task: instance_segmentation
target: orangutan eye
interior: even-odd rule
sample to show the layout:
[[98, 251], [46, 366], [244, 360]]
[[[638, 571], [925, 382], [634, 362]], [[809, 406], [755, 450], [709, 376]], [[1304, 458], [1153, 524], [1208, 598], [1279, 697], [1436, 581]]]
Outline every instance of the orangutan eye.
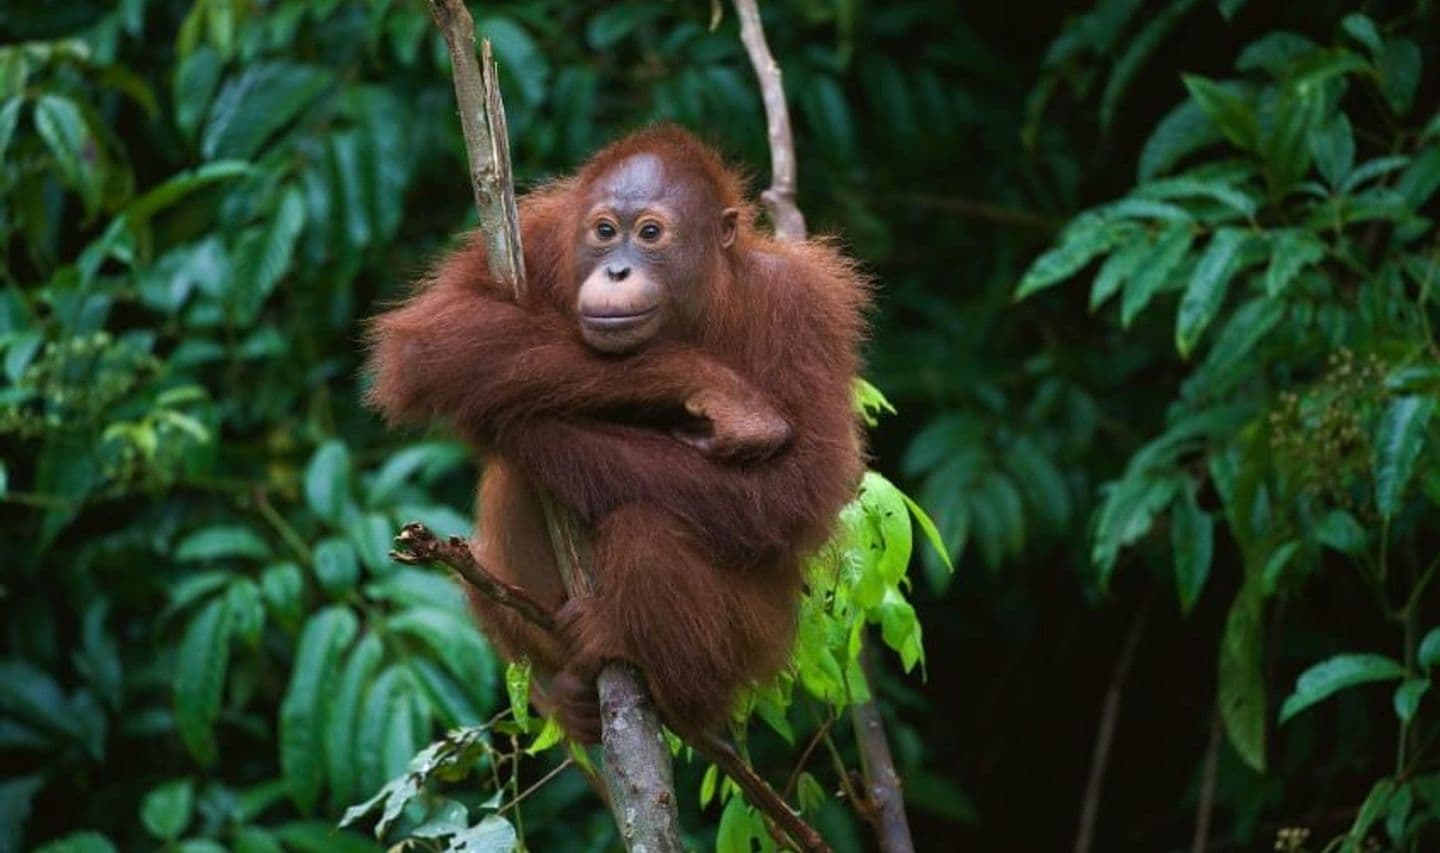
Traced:
[[595, 227], [595, 236], [602, 241], [607, 241], [613, 239], [618, 233], [616, 227], [611, 223], [607, 221], [601, 221]]
[[662, 231], [660, 225], [652, 222], [644, 224], [639, 231], [639, 235], [641, 239], [647, 242], [654, 242], [660, 238]]

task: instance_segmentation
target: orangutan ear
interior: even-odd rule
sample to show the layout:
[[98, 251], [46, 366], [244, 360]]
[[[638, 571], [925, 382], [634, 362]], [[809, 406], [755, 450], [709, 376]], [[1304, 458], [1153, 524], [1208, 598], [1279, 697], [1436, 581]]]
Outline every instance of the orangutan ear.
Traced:
[[739, 209], [734, 207], [727, 207], [722, 211], [721, 220], [721, 244], [723, 248], [729, 248], [735, 243], [738, 233]]

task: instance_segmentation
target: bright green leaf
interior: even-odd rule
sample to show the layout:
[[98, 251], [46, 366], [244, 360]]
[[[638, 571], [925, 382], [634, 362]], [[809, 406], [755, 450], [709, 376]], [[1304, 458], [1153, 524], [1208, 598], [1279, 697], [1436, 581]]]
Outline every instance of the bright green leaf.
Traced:
[[1298, 678], [1294, 692], [1284, 701], [1278, 721], [1283, 724], [1296, 714], [1342, 690], [1367, 683], [1402, 679], [1406, 673], [1402, 665], [1388, 657], [1376, 654], [1349, 653], [1336, 655], [1308, 669]]

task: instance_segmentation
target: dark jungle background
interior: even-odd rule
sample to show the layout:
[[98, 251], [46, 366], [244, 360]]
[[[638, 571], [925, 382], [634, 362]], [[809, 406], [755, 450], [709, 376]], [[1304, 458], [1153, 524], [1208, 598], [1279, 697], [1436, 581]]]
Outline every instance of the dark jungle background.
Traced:
[[[1440, 700], [1429, 681], [1440, 655], [1436, 512], [1440, 499], [1437, 189], [1440, 185], [1440, 12], [1432, 3], [1100, 0], [1096, 3], [774, 0], [761, 4], [795, 117], [801, 206], [815, 230], [840, 236], [880, 285], [867, 376], [899, 410], [872, 430], [873, 464], [933, 515], [956, 570], [918, 544], [909, 572], [928, 657], [923, 676], [884, 656], [878, 688], [920, 850], [1061, 850], [1086, 834], [1095, 850], [1193, 850], [1210, 850], [1435, 849], [1440, 843]], [[361, 325], [474, 219], [445, 52], [422, 3], [405, 0], [141, 0], [10, 3], [0, 13], [0, 850], [370, 850], [369, 836], [330, 828], [446, 727], [488, 718], [505, 704], [502, 673], [440, 572], [397, 571], [385, 554], [398, 523], [417, 518], [444, 532], [468, 531], [474, 466], [445, 433], [393, 434], [358, 404]], [[520, 189], [573, 166], [610, 138], [654, 120], [675, 120], [717, 144], [762, 186], [769, 176], [763, 111], [729, 5], [693, 0], [575, 3], [471, 3], [499, 59]], [[597, 850], [616, 843], [607, 813], [572, 770], [524, 802], [523, 831], [530, 850]], [[870, 850], [866, 826], [833, 797], [838, 778], [822, 758], [817, 823], [837, 850]], [[706, 849], [719, 813], [697, 808], [698, 771], [680, 768], [683, 819]], [[756, 737], [756, 766], [783, 782], [800, 748]], [[1099, 775], [1091, 763], [1105, 719], [1114, 727]], [[1086, 794], [1098, 798], [1094, 827], [1080, 831]]]

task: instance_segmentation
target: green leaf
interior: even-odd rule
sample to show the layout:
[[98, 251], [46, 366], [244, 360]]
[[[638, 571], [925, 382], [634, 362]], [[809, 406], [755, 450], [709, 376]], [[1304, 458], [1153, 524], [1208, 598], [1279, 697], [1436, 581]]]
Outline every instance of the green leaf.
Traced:
[[305, 472], [304, 487], [307, 503], [316, 515], [338, 525], [343, 521], [344, 509], [350, 495], [351, 465], [347, 446], [339, 440], [332, 439], [321, 445], [312, 457]]
[[1128, 471], [1122, 479], [1105, 487], [1103, 499], [1099, 509], [1092, 537], [1092, 560], [1100, 572], [1100, 583], [1102, 588], [1106, 587], [1120, 550], [1134, 543], [1150, 531], [1156, 516], [1169, 505], [1182, 482], [1175, 475], [1157, 475], [1147, 472], [1133, 474]]
[[1258, 139], [1258, 126], [1255, 110], [1242, 88], [1235, 84], [1219, 83], [1194, 74], [1186, 74], [1181, 76], [1191, 96], [1224, 136], [1242, 150], [1255, 150]]
[[1345, 838], [1346, 843], [1343, 849], [1348, 852], [1361, 850], [1371, 827], [1386, 809], [1395, 791], [1396, 786], [1393, 779], [1383, 778], [1375, 784], [1360, 808], [1349, 832]]
[[1430, 686], [1430, 679], [1420, 678], [1412, 678], [1407, 680], [1396, 689], [1393, 700], [1393, 705], [1397, 715], [1402, 722], [1408, 723], [1413, 720], [1423, 696], [1428, 690]]
[[1399, 680], [1405, 676], [1404, 667], [1389, 657], [1376, 654], [1349, 653], [1336, 655], [1308, 669], [1298, 678], [1294, 692], [1283, 703], [1278, 721], [1283, 724], [1298, 713], [1342, 690], [1362, 684], [1380, 681]]
[[175, 123], [188, 139], [192, 139], [219, 81], [222, 68], [219, 55], [209, 46], [200, 48], [184, 58], [176, 68], [174, 81]]
[[715, 853], [750, 853], [753, 849], [751, 842], [750, 823], [747, 805], [742, 797], [733, 796], [726, 804], [717, 829], [715, 843]]
[[1099, 308], [1123, 286], [1152, 252], [1154, 245], [1152, 241], [1137, 238], [1129, 241], [1108, 257], [1096, 275], [1089, 298], [1089, 309], [1093, 312]]
[[348, 541], [335, 537], [329, 537], [319, 543], [314, 550], [314, 568], [317, 579], [322, 589], [333, 597], [340, 598], [348, 594], [353, 588], [359, 577], [359, 566], [355, 549]]
[[1397, 38], [1386, 42], [1384, 56], [1377, 61], [1380, 78], [1380, 89], [1392, 111], [1399, 115], [1407, 113], [1414, 99], [1421, 77], [1422, 55], [1419, 46], [1409, 39]]
[[237, 285], [235, 292], [239, 301], [238, 316], [241, 323], [251, 322], [276, 285], [290, 268], [297, 240], [305, 224], [304, 202], [298, 190], [292, 187], [286, 190], [272, 219], [262, 228], [249, 232], [239, 242], [235, 250], [237, 260], [235, 274]]
[[544, 52], [532, 37], [511, 17], [492, 16], [480, 18], [475, 24], [478, 37], [489, 39], [492, 43], [501, 79], [510, 81], [518, 89], [521, 104], [538, 105], [544, 98], [548, 89], [552, 70]]
[[1323, 92], [1319, 86], [1294, 84], [1281, 90], [1277, 97], [1261, 98], [1258, 119], [1258, 148], [1270, 188], [1277, 193], [1286, 191], [1309, 172], [1311, 161], [1311, 149], [1308, 143], [1325, 110], [1326, 102]]
[[34, 849], [34, 853], [116, 853], [116, 848], [106, 837], [98, 833], [85, 831], [73, 833]]
[[1100, 110], [1100, 127], [1108, 132], [1112, 126], [1115, 113], [1126, 90], [1148, 60], [1171, 33], [1183, 17], [1197, 4], [1198, 0], [1180, 0], [1169, 4], [1161, 11], [1150, 17], [1139, 32], [1125, 41], [1125, 50], [1113, 64], [1102, 95]]
[[1276, 547], [1267, 558], [1261, 573], [1263, 595], [1268, 598], [1279, 590], [1283, 573], [1298, 552], [1301, 544], [1298, 540], [1289, 540]]
[[1258, 772], [1264, 773], [1266, 765], [1266, 692], [1263, 673], [1263, 608], [1257, 579], [1251, 578], [1246, 581], [1231, 606], [1220, 646], [1217, 699], [1226, 734], [1237, 753], [1246, 764]]
[[175, 558], [180, 561], [196, 561], [232, 558], [263, 560], [270, 557], [271, 551], [264, 541], [248, 528], [232, 525], [224, 525], [205, 528], [191, 534], [181, 541], [175, 552]]
[[146, 793], [141, 802], [140, 811], [141, 822], [152, 835], [163, 841], [175, 841], [191, 822], [194, 800], [193, 782], [188, 779], [177, 779], [158, 786]]
[[177, 655], [174, 679], [176, 728], [182, 741], [195, 759], [203, 766], [211, 766], [218, 757], [213, 728], [219, 714], [228, 667], [230, 650], [230, 633], [228, 599], [216, 596], [190, 622], [181, 640]]
[[1290, 69], [1304, 58], [1316, 55], [1321, 49], [1313, 40], [1289, 31], [1274, 31], [1257, 38], [1242, 50], [1235, 63], [1236, 70], [1246, 72], [1262, 70], [1277, 79], [1285, 78]]
[[1374, 457], [1372, 470], [1376, 486], [1376, 506], [1382, 517], [1388, 520], [1398, 511], [1406, 487], [1413, 473], [1415, 464], [1424, 443], [1427, 426], [1435, 407], [1435, 400], [1429, 397], [1405, 396], [1393, 400], [1383, 414], [1374, 439]]
[[1017, 483], [1027, 502], [1044, 521], [1058, 528], [1068, 523], [1073, 510], [1071, 494], [1062, 474], [1050, 457], [1039, 449], [1033, 441], [1023, 437], [1010, 444], [1003, 461]]
[[1310, 231], [1291, 228], [1270, 232], [1271, 260], [1265, 274], [1265, 293], [1272, 297], [1280, 296], [1304, 268], [1321, 260], [1325, 254], [1325, 245]]
[[1183, 224], [1172, 224], [1161, 233], [1150, 252], [1146, 256], [1138, 271], [1126, 286], [1121, 307], [1121, 324], [1128, 328], [1133, 319], [1145, 308], [1156, 294], [1167, 285], [1189, 250], [1194, 236], [1190, 226]]
[[1417, 209], [1427, 203], [1440, 186], [1440, 146], [1430, 146], [1417, 153], [1406, 170], [1397, 181], [1395, 189], [1405, 200], [1410, 208]]
[[1420, 644], [1418, 654], [1418, 661], [1420, 666], [1428, 670], [1440, 663], [1440, 628], [1435, 628], [1426, 633]]
[[383, 643], [377, 634], [367, 632], [351, 651], [333, 689], [326, 722], [323, 729], [325, 757], [329, 780], [332, 806], [339, 807], [369, 792], [360, 789], [355, 736], [359, 721], [361, 700], [365, 690], [378, 670], [384, 654]]
[[304, 813], [313, 809], [324, 780], [324, 746], [323, 727], [327, 719], [332, 684], [341, 654], [354, 638], [358, 629], [357, 617], [347, 608], [337, 605], [320, 611], [310, 618], [301, 636], [289, 685], [281, 702], [279, 725], [280, 767], [295, 803]]
[[1183, 614], [1189, 615], [1205, 585], [1210, 570], [1213, 555], [1214, 521], [1210, 514], [1200, 509], [1196, 498], [1197, 486], [1192, 479], [1181, 492], [1181, 498], [1171, 508], [1171, 537], [1177, 591]]
[[1218, 230], [1201, 257], [1182, 296], [1177, 316], [1176, 345], [1181, 357], [1188, 357], [1200, 337], [1219, 311], [1230, 281], [1240, 267], [1241, 250], [1249, 239], [1248, 232], [1240, 229], [1226, 227]]
[[1374, 58], [1383, 54], [1384, 46], [1380, 35], [1372, 19], [1362, 13], [1357, 12], [1346, 15], [1341, 23], [1341, 30], [1354, 39], [1367, 49]]
[[288, 124], [330, 86], [334, 75], [322, 69], [279, 62], [263, 62], [250, 65], [224, 85], [212, 105], [201, 138], [201, 153], [207, 159], [232, 158], [249, 159], [255, 156], [272, 136]]
[[1336, 509], [1326, 513], [1313, 528], [1316, 539], [1320, 544], [1351, 556], [1358, 556], [1363, 553], [1367, 543], [1367, 535], [1361, 524], [1348, 511]]
[[93, 214], [99, 207], [106, 173], [101, 149], [80, 108], [70, 99], [59, 95], [47, 93], [39, 96], [35, 102], [33, 118], [36, 129], [49, 150], [64, 181], [81, 195], [87, 211]]
[[304, 587], [303, 575], [299, 567], [293, 563], [286, 562], [270, 566], [261, 575], [261, 588], [265, 601], [279, 620], [285, 623], [298, 623], [303, 607], [302, 599]]
[[517, 834], [515, 828], [504, 818], [497, 815], [489, 815], [477, 824], [455, 835], [450, 842], [452, 849], [462, 850], [468, 853], [511, 853], [517, 846]]
[[1219, 128], [1196, 100], [1185, 100], [1158, 123], [1143, 147], [1138, 164], [1138, 178], [1142, 183], [1169, 171], [1186, 157], [1195, 152], [1221, 141], [1224, 137]]
[[1071, 277], [1089, 262], [1115, 245], [1124, 233], [1101, 217], [1082, 217], [1062, 235], [1060, 244], [1044, 253], [1032, 263], [1019, 284], [1014, 298], [1020, 300]]
[[172, 206], [190, 194], [211, 184], [252, 173], [254, 168], [242, 161], [232, 160], [223, 160], [205, 164], [198, 168], [179, 172], [128, 204], [124, 210], [125, 219], [132, 227], [147, 221], [155, 214]]
[[229, 610], [232, 635], [239, 638], [253, 648], [258, 646], [264, 624], [265, 614], [260, 588], [256, 583], [248, 578], [238, 578], [229, 584], [226, 596]]
[[235, 832], [232, 846], [234, 853], [285, 853], [279, 842], [268, 830], [254, 826], [241, 826]]
[[663, 14], [663, 7], [653, 5], [623, 4], [610, 7], [597, 14], [590, 19], [586, 28], [586, 41], [594, 51], [606, 52], [643, 25]]
[[1352, 128], [1348, 117], [1343, 113], [1337, 113], [1329, 123], [1311, 131], [1309, 139], [1310, 149], [1316, 165], [1330, 187], [1339, 187], [1349, 174], [1354, 165], [1355, 145]]
[[8, 150], [19, 120], [22, 105], [24, 101], [22, 97], [11, 97], [0, 108], [0, 162], [5, 162]]

